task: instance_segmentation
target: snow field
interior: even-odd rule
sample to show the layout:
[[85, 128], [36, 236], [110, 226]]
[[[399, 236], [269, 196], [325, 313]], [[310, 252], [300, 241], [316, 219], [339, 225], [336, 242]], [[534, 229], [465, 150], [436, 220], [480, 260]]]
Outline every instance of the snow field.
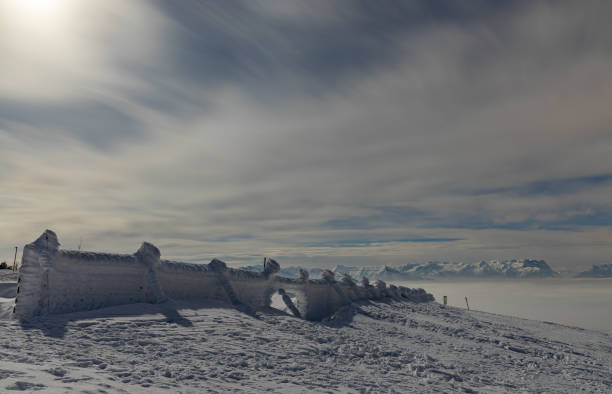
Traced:
[[99, 310], [44, 317], [29, 324], [0, 320], [0, 329], [7, 334], [0, 339], [0, 391], [17, 388], [63, 392], [90, 390], [110, 392], [331, 392], [522, 392], [609, 392], [612, 385], [612, 339], [607, 334], [547, 323], [443, 307], [436, 303], [419, 304], [389, 300], [353, 303], [322, 322], [305, 321], [270, 308], [248, 315], [218, 301], [123, 305]]

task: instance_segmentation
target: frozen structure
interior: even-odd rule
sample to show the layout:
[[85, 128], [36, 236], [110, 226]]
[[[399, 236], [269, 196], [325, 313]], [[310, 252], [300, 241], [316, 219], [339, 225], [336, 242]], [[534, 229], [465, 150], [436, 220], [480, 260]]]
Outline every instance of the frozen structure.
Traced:
[[[223, 300], [237, 307], [252, 309], [270, 307], [272, 295], [278, 292], [287, 306], [296, 316], [309, 320], [318, 320], [333, 313], [343, 306], [355, 301], [388, 297], [398, 300], [421, 302], [433, 301], [433, 296], [422, 289], [412, 289], [387, 285], [379, 280], [372, 286], [366, 280], [359, 286], [348, 277], [336, 282], [333, 271], [324, 272], [323, 279], [309, 279], [305, 272], [297, 279], [275, 276], [281, 267], [273, 259], [266, 259], [263, 273], [230, 268], [222, 261], [214, 259], [208, 264], [196, 264], [162, 260], [158, 248], [146, 241], [133, 255], [84, 252], [59, 249], [60, 244], [54, 231], [46, 230], [37, 240], [24, 247], [13, 316], [24, 321], [35, 316], [95, 309], [107, 306], [134, 303], [160, 303], [170, 299], [200, 299]], [[296, 295], [295, 302], [286, 295], [287, 291]]]

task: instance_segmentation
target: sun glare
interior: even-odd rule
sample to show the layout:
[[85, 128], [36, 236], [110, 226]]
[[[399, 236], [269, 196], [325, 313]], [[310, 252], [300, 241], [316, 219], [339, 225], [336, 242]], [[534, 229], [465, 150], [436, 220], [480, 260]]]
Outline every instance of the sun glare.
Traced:
[[44, 20], [50, 21], [56, 17], [65, 3], [60, 0], [16, 0], [9, 2], [13, 17], [22, 18], [26, 18]]
[[29, 9], [36, 12], [40, 12], [48, 10], [56, 7], [59, 1], [60, 0], [20, 0], [19, 2], [24, 8]]
[[55, 0], [15, 0], [4, 3], [7, 13], [4, 15], [10, 15], [10, 23], [22, 33], [28, 34], [35, 33], [48, 34], [51, 30], [61, 29], [64, 22], [67, 1]]

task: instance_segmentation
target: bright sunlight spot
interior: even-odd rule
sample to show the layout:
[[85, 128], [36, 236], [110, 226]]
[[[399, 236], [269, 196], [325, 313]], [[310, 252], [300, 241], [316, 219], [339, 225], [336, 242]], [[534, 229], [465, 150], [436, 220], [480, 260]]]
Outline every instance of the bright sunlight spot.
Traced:
[[39, 12], [48, 10], [54, 8], [58, 6], [59, 0], [20, 0], [18, 3], [25, 8], [35, 11]]

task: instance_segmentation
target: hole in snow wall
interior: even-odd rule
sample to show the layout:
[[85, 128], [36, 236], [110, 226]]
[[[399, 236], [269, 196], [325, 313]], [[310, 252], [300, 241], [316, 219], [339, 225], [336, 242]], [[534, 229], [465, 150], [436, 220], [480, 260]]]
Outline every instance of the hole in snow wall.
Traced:
[[301, 281], [293, 279], [280, 277], [275, 277], [273, 283], [273, 290], [283, 289], [287, 292], [297, 294], [296, 306], [299, 311], [300, 316], [308, 320], [319, 320], [332, 314], [343, 306], [349, 304], [351, 300], [338, 293], [331, 284], [323, 280], [313, 280]]

